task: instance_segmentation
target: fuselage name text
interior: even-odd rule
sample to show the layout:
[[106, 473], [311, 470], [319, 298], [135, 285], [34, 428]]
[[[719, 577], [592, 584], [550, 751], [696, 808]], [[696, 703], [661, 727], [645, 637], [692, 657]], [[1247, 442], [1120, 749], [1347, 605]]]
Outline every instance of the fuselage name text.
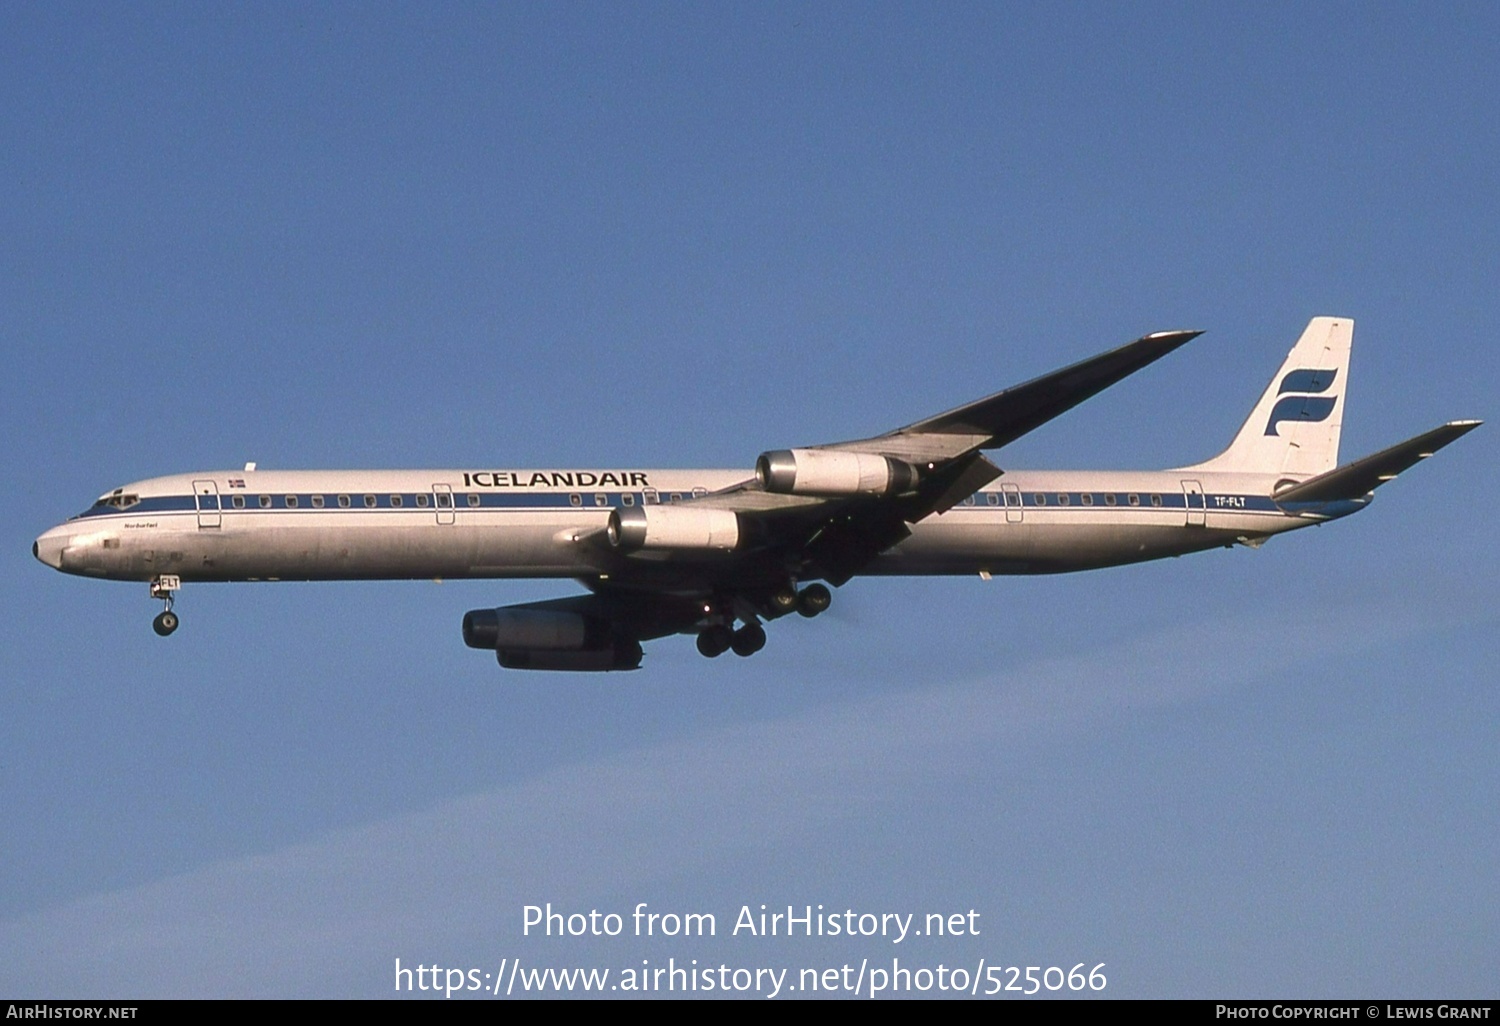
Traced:
[[488, 471], [464, 472], [464, 487], [501, 488], [649, 488], [648, 474], [640, 471], [507, 471], [494, 470]]

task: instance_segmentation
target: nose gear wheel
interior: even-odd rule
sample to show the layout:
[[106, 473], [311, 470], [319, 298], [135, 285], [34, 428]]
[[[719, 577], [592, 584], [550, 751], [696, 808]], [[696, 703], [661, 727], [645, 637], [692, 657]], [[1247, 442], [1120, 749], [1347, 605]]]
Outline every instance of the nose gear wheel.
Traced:
[[181, 588], [180, 576], [172, 575], [162, 575], [153, 579], [150, 583], [151, 598], [163, 600], [165, 609], [153, 619], [152, 626], [155, 633], [163, 637], [170, 635], [178, 628], [181, 619], [173, 611], [175, 592]]

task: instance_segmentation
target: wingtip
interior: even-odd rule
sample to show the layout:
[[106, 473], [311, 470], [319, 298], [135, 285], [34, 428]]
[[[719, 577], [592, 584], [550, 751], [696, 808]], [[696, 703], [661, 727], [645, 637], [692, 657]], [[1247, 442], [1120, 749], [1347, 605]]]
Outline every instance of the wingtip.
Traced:
[[1204, 333], [1202, 330], [1172, 330], [1153, 332], [1143, 337], [1143, 341], [1156, 342], [1172, 348], [1183, 345]]

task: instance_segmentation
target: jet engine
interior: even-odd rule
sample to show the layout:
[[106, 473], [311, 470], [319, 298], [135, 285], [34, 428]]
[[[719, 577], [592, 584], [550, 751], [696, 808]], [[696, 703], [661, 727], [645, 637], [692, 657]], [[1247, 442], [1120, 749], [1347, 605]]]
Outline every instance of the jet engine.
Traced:
[[772, 450], [762, 454], [755, 465], [757, 478], [764, 490], [775, 493], [832, 496], [857, 495], [899, 495], [915, 489], [920, 477], [917, 468], [907, 463], [877, 454], [813, 449]]
[[627, 670], [639, 667], [643, 654], [639, 641], [618, 636], [611, 621], [571, 610], [517, 607], [471, 610], [464, 615], [462, 629], [465, 643], [474, 648], [495, 650], [501, 667], [520, 669], [592, 671]]
[[648, 506], [615, 508], [608, 519], [607, 537], [612, 547], [623, 552], [645, 549], [695, 549], [732, 550], [739, 544], [741, 535], [738, 515], [730, 510], [654, 505]]
[[564, 651], [541, 649], [497, 649], [497, 657], [501, 666], [508, 669], [553, 670], [558, 671], [597, 672], [638, 669], [643, 657], [641, 643], [631, 640], [620, 640], [605, 648], [579, 651]]

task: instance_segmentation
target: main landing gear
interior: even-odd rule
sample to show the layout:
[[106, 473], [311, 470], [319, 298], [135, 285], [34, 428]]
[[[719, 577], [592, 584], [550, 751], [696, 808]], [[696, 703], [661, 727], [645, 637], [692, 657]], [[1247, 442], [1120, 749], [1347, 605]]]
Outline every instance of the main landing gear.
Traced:
[[[697, 647], [701, 654], [713, 659], [730, 650], [741, 657], [748, 657], [764, 648], [767, 638], [765, 629], [753, 615], [749, 615], [744, 625], [737, 630], [732, 627], [733, 618], [731, 614], [704, 628], [697, 636]], [[773, 593], [769, 598], [767, 614], [774, 618], [796, 611], [804, 617], [813, 617], [827, 609], [831, 603], [831, 593], [827, 587], [817, 582], [798, 591], [792, 586]]]
[[815, 583], [801, 590], [797, 595], [796, 608], [798, 613], [803, 616], [809, 618], [813, 617], [828, 609], [831, 603], [831, 593], [827, 587], [819, 583]]
[[753, 621], [736, 630], [725, 624], [714, 624], [700, 632], [697, 639], [697, 647], [704, 656], [714, 658], [730, 650], [743, 657], [751, 655], [763, 648], [766, 642], [765, 629], [757, 622]]
[[795, 611], [805, 617], [811, 618], [828, 609], [831, 603], [831, 593], [827, 587], [820, 583], [814, 583], [798, 591], [793, 587], [784, 588], [772, 594], [769, 601], [773, 615], [778, 617]]
[[181, 587], [180, 577], [176, 575], [162, 575], [153, 579], [150, 585], [152, 598], [164, 601], [165, 609], [154, 618], [152, 623], [153, 629], [159, 636], [165, 637], [173, 633], [179, 625], [181, 619], [172, 610], [175, 594]]

